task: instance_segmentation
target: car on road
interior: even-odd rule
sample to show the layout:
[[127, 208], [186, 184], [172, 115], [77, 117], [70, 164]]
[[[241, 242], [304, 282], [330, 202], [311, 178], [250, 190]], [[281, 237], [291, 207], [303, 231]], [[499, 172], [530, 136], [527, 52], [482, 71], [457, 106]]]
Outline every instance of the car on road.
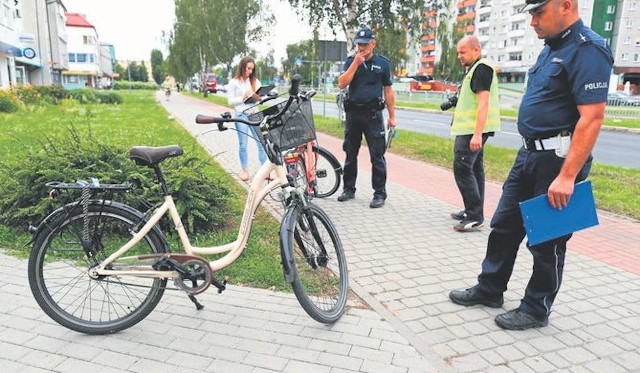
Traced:
[[628, 95], [624, 93], [620, 92], [610, 93], [607, 98], [607, 105], [612, 106], [640, 106], [640, 96], [636, 96]]
[[204, 85], [203, 90], [207, 93], [215, 93], [218, 91], [217, 84], [217, 76], [214, 74], [206, 74], [204, 78]]

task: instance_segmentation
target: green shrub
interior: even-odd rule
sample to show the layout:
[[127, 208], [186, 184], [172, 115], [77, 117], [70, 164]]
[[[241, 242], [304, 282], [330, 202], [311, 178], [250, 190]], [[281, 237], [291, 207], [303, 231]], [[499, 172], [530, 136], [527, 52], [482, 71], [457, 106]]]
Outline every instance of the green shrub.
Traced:
[[59, 85], [44, 85], [40, 86], [35, 86], [36, 91], [40, 93], [42, 99], [46, 102], [52, 104], [58, 104], [62, 100], [68, 97], [69, 93], [63, 86]]
[[77, 100], [80, 104], [94, 103], [98, 103], [98, 98], [95, 90], [91, 89], [86, 89], [74, 89], [67, 92], [69, 93], [68, 97]]
[[113, 87], [114, 90], [130, 90], [128, 89], [137, 90], [154, 90], [158, 89], [158, 85], [154, 82], [141, 82], [119, 81], [115, 81]]
[[0, 89], [0, 112], [9, 113], [15, 112], [19, 110], [20, 106], [20, 102], [14, 93], [10, 90], [6, 90]]
[[119, 94], [115, 92], [111, 91], [97, 91], [96, 94], [99, 102], [105, 104], [122, 104], [122, 96]]
[[[113, 196], [115, 200], [123, 201], [143, 211], [151, 204], [162, 202], [163, 198], [159, 192], [160, 188], [155, 181], [155, 175], [152, 169], [135, 165], [128, 157], [128, 150], [106, 144], [90, 135], [82, 138], [73, 126], [65, 134], [47, 137], [38, 149], [31, 151], [30, 155], [12, 163], [0, 160], [0, 176], [4, 180], [0, 185], [0, 222], [8, 226], [19, 228], [27, 228], [29, 224], [35, 225], [60, 204], [50, 202], [47, 197], [49, 191], [44, 183], [51, 181], [71, 182], [96, 178], [102, 183], [129, 183], [135, 187], [134, 193], [123, 193]], [[229, 211], [228, 202], [235, 198], [222, 181], [203, 171], [208, 161], [186, 156], [181, 156], [164, 162], [162, 169], [169, 186], [173, 191], [177, 207], [186, 229], [190, 232], [195, 233], [214, 230], [224, 226], [230, 217], [220, 211]], [[134, 198], [136, 194], [143, 198]], [[185, 151], [192, 154], [196, 151]], [[163, 224], [169, 224], [165, 219]]]

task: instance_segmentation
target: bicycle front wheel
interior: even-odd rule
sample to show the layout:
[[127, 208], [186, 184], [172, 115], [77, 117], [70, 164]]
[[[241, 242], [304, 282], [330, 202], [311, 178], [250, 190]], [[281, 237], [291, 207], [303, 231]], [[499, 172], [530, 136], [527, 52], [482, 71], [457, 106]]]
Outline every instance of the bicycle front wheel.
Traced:
[[[87, 334], [109, 334], [128, 328], [143, 320], [156, 306], [162, 297], [167, 279], [135, 277], [103, 276], [97, 279], [89, 276], [88, 270], [94, 267], [131, 239], [135, 226], [142, 218], [142, 213], [119, 204], [92, 203], [88, 207], [87, 221], [80, 205], [70, 206], [70, 213], [61, 212], [47, 224], [39, 229], [45, 230], [37, 234], [29, 259], [28, 274], [31, 290], [38, 304], [53, 320], [70, 329]], [[128, 257], [167, 251], [166, 242], [159, 232], [152, 230], [127, 252]], [[85, 252], [87, 246], [92, 253], [90, 259]]]
[[348, 270], [343, 247], [335, 227], [324, 211], [315, 204], [309, 203], [306, 207], [299, 206], [288, 209], [283, 220], [283, 228], [287, 230], [282, 243], [283, 250], [287, 250], [294, 273], [292, 285], [296, 297], [307, 314], [317, 321], [327, 324], [337, 321], [345, 311], [348, 291]]
[[341, 180], [342, 168], [339, 162], [334, 155], [324, 148], [318, 146], [314, 146], [313, 151], [316, 159], [314, 173], [315, 184], [314, 191], [314, 197], [323, 198], [333, 195], [339, 188]]

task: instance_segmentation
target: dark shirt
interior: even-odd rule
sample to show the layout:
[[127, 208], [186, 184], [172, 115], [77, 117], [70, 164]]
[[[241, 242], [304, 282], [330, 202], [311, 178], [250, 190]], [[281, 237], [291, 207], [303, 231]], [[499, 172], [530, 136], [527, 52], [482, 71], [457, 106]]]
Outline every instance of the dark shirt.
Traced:
[[483, 63], [478, 65], [474, 71], [473, 75], [471, 79], [471, 90], [476, 94], [480, 91], [489, 91], [492, 83], [493, 77], [493, 69], [489, 66]]
[[[392, 85], [390, 64], [388, 60], [384, 57], [374, 53], [372, 58], [359, 66], [352, 80], [349, 85], [348, 92], [348, 96], [350, 101], [357, 104], [365, 104], [374, 102], [383, 97], [383, 87]], [[343, 71], [346, 71], [353, 62], [353, 56], [349, 56], [346, 60], [343, 66]]]
[[542, 138], [554, 136], [564, 131], [573, 131], [580, 116], [576, 106], [601, 102], [606, 102], [609, 82], [613, 61], [611, 50], [604, 39], [583, 24], [582, 20], [579, 20], [557, 36], [547, 40], [534, 66], [529, 70], [526, 91], [523, 97], [518, 116], [518, 130], [521, 135], [528, 138]]

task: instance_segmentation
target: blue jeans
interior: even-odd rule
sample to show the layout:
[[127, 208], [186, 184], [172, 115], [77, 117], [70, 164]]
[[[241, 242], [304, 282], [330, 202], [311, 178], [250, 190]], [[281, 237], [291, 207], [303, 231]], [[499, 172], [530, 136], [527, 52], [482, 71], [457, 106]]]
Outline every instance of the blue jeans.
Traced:
[[[484, 147], [476, 152], [472, 151], [469, 146], [473, 135], [460, 135], [455, 137], [453, 170], [456, 183], [461, 194], [467, 219], [482, 222], [484, 221], [483, 208], [484, 202], [485, 176], [483, 162], [483, 155]], [[487, 132], [482, 135], [482, 143], [484, 146], [489, 136]]]
[[383, 115], [381, 111], [376, 111], [372, 112], [368, 111], [352, 111], [347, 113], [345, 127], [345, 139], [343, 145], [343, 149], [346, 154], [346, 159], [344, 165], [344, 172], [343, 176], [344, 184], [343, 191], [355, 193], [356, 189], [357, 167], [357, 159], [362, 140], [363, 133], [366, 139], [370, 156], [370, 160], [372, 165], [372, 187], [374, 190], [374, 197], [387, 198], [386, 187], [386, 163], [384, 155], [386, 150], [385, 133]]
[[[247, 146], [249, 134], [256, 140], [260, 165], [267, 161], [267, 156], [263, 147], [259, 140], [260, 138], [257, 127], [246, 125], [248, 124], [236, 122], [235, 125], [239, 143], [239, 157], [242, 170], [248, 169], [248, 163]], [[247, 116], [241, 112], [236, 112], [235, 117], [240, 118], [247, 119]]]
[[[557, 176], [565, 159], [556, 156], [554, 151], [528, 151], [521, 147], [504, 185], [502, 194], [497, 208], [491, 222], [492, 231], [489, 236], [485, 258], [482, 263], [482, 273], [477, 277], [481, 292], [490, 295], [498, 295], [506, 291], [508, 282], [512, 273], [519, 246], [526, 234], [519, 206], [519, 202], [547, 193], [549, 186]], [[532, 246], [526, 245], [533, 256], [533, 271], [520, 304], [520, 310], [539, 318], [545, 318], [550, 314], [552, 305], [559, 290], [562, 279], [567, 241], [571, 238], [571, 234]], [[591, 167], [591, 156], [576, 177], [576, 183], [587, 178]]]

